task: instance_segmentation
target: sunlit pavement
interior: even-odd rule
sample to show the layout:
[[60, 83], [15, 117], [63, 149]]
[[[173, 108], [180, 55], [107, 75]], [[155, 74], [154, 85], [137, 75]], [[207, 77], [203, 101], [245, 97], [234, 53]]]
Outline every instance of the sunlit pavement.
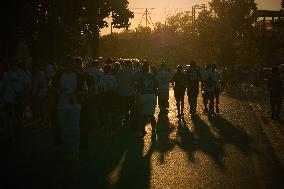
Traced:
[[184, 120], [179, 120], [176, 116], [177, 112], [173, 95], [173, 90], [170, 94], [170, 109], [168, 117], [158, 116], [158, 107], [156, 116], [158, 127], [156, 140], [151, 140], [150, 134], [151, 130], [149, 126], [145, 127], [148, 133], [143, 140], [133, 135], [129, 129], [124, 129], [117, 137], [109, 138], [99, 135], [93, 129], [90, 135], [88, 151], [82, 153], [81, 162], [71, 162], [59, 159], [51, 150], [49, 131], [35, 132], [36, 137], [25, 140], [27, 147], [21, 150], [21, 155], [16, 155], [6, 162], [1, 162], [9, 169], [6, 173], [7, 178], [15, 180], [6, 189], [15, 186], [19, 188], [99, 188], [161, 188], [165, 189], [190, 188], [277, 188], [284, 188], [284, 176], [281, 164], [273, 146], [261, 124], [256, 118], [248, 103], [225, 96], [221, 96], [220, 115], [209, 117], [203, 114], [202, 99], [199, 97], [198, 115], [191, 118], [188, 113], [188, 106], [186, 106]]

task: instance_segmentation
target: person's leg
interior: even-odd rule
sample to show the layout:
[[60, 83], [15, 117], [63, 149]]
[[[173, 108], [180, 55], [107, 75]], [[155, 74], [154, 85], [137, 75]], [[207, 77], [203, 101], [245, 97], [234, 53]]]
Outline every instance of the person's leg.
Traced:
[[156, 121], [154, 115], [152, 115], [148, 118], [150, 118], [150, 122], [152, 129], [152, 137], [156, 137], [157, 127], [156, 129], [157, 126]]
[[214, 96], [216, 100], [216, 113], [219, 113], [219, 100], [220, 90], [216, 90]]
[[70, 150], [68, 144], [68, 138], [69, 118], [70, 118], [69, 111], [64, 109], [59, 109], [57, 110], [58, 114], [58, 120], [61, 131], [60, 130], [61, 136], [61, 140], [62, 146], [61, 146], [63, 154], [64, 153], [70, 153]]
[[208, 92], [205, 92], [203, 95], [203, 100], [204, 108], [204, 112], [207, 113], [208, 111], [208, 106], [207, 108], [208, 104]]
[[178, 114], [179, 117], [181, 114], [181, 108], [180, 110], [181, 102], [180, 100], [177, 96], [176, 99], [176, 103]]
[[212, 115], [214, 112], [214, 92], [211, 92], [207, 95], [209, 95], [209, 111]]
[[70, 131], [68, 138], [68, 140], [70, 144], [70, 148], [72, 152], [73, 157], [77, 159], [78, 157], [79, 159], [80, 141], [80, 125], [81, 109], [78, 107], [74, 107], [70, 112], [70, 117], [73, 119], [69, 119], [69, 123]]
[[181, 111], [181, 116], [185, 115], [184, 114], [184, 97], [183, 95], [180, 99]]
[[277, 100], [276, 109], [276, 119], [280, 120], [278, 119], [280, 119], [281, 107], [282, 103], [281, 98], [280, 96]]
[[276, 115], [276, 107], [275, 98], [274, 97], [270, 97], [270, 101], [271, 111], [271, 118], [273, 119], [277, 118], [275, 117]]

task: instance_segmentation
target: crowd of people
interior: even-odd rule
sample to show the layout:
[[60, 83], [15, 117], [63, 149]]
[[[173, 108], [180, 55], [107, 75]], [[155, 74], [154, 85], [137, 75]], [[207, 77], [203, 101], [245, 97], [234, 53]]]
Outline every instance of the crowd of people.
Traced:
[[[189, 66], [178, 65], [175, 73], [171, 73], [166, 63], [162, 62], [159, 68], [155, 69], [149, 61], [115, 60], [109, 58], [105, 60], [91, 60], [86, 63], [79, 57], [73, 57], [68, 55], [58, 64], [52, 64], [45, 61], [28, 62], [11, 59], [7, 62], [7, 66], [1, 75], [0, 91], [1, 95], [1, 120], [6, 136], [14, 143], [19, 144], [24, 121], [34, 121], [44, 124], [50, 124], [54, 134], [54, 142], [61, 150], [63, 154], [76, 159], [79, 157], [79, 150], [87, 147], [89, 130], [95, 127], [97, 132], [101, 132], [105, 136], [112, 137], [124, 126], [128, 126], [142, 138], [146, 133], [145, 124], [150, 123], [152, 130], [151, 135], [154, 140], [156, 136], [156, 121], [154, 116], [157, 104], [159, 108], [159, 115], [167, 116], [169, 109], [169, 92], [171, 85], [174, 91], [178, 113], [176, 117], [181, 118], [185, 115], [184, 110], [184, 98], [187, 93], [190, 110], [189, 114], [195, 117], [197, 110], [197, 97], [201, 92], [203, 100], [204, 113], [210, 116], [219, 113], [219, 96], [227, 84], [225, 72], [218, 70], [216, 64], [210, 64], [203, 70], [198, 67], [194, 61], [190, 62]], [[275, 96], [271, 99], [273, 103], [273, 118], [279, 118], [280, 107], [279, 94], [283, 90], [274, 90], [282, 84], [275, 76], [269, 83], [269, 92]], [[272, 72], [276, 75], [277, 70]]]

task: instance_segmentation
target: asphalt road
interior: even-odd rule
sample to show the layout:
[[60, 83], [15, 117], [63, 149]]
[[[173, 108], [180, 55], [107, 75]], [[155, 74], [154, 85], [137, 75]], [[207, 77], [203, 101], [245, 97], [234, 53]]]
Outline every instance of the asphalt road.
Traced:
[[88, 151], [82, 153], [81, 162], [70, 162], [58, 158], [52, 150], [50, 131], [46, 129], [40, 129], [27, 136], [20, 149], [5, 153], [1, 162], [6, 169], [2, 169], [3, 188], [83, 188], [99, 188], [144, 189], [148, 188], [177, 189], [210, 189], [233, 188], [248, 189], [255, 188], [280, 189], [284, 188], [284, 172], [261, 126], [256, 120], [247, 103], [224, 95], [221, 98], [220, 115], [211, 117], [204, 115], [202, 111], [202, 99], [199, 98], [198, 116], [192, 117], [188, 116], [188, 106], [186, 106], [185, 118], [180, 120], [176, 117], [177, 113], [172, 91], [170, 91], [170, 111], [168, 117], [159, 117], [158, 107], [156, 116], [158, 124], [157, 139], [152, 141], [150, 135], [151, 131], [150, 127], [146, 126], [147, 135], [142, 139], [137, 137], [128, 129], [121, 129], [121, 132], [114, 137], [110, 138], [98, 134], [94, 128], [90, 134]]

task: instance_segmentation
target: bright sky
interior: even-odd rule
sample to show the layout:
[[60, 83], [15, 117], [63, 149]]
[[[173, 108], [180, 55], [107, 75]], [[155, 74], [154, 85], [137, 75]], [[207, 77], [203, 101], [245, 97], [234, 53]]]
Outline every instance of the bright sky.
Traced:
[[[156, 9], [149, 9], [150, 14], [149, 15], [151, 21], [149, 22], [153, 23], [161, 21], [159, 22], [164, 22], [166, 17], [166, 15], [170, 15], [174, 14], [178, 11], [181, 11], [190, 10], [193, 5], [207, 4], [209, 0], [129, 0], [129, 8], [135, 13], [134, 17], [135, 18], [131, 20], [131, 25], [130, 29], [134, 29], [138, 26], [141, 21], [141, 26], [145, 26], [145, 16], [143, 20], [142, 17], [144, 12], [145, 12], [145, 8], [154, 8]], [[281, 0], [256, 0], [256, 1], [258, 5], [258, 9], [275, 10], [279, 10], [280, 8], [280, 4]], [[101, 31], [102, 35], [110, 33], [110, 28], [106, 28]], [[118, 29], [114, 29], [114, 32], [120, 31]], [[140, 8], [144, 8], [144, 9], [138, 9]]]

